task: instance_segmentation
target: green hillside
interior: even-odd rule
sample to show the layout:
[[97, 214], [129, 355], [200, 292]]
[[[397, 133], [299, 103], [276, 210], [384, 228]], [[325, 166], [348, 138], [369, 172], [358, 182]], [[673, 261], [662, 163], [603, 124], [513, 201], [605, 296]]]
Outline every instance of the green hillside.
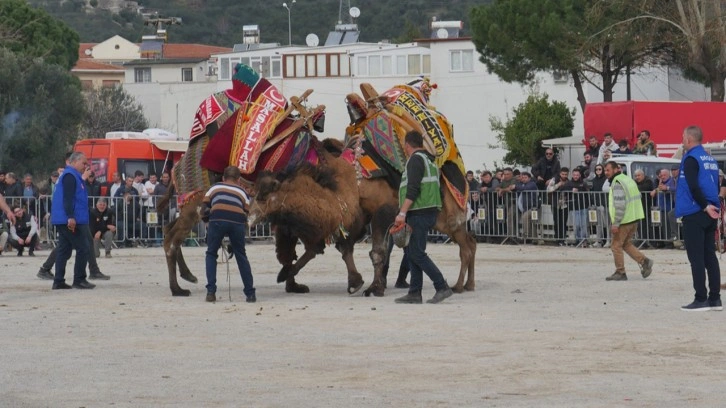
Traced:
[[[241, 41], [242, 25], [255, 24], [260, 27], [262, 42], [278, 42], [285, 45], [288, 40], [288, 11], [282, 6], [283, 0], [262, 1], [240, 0], [139, 0], [140, 4], [149, 9], [157, 10], [164, 17], [182, 17], [183, 25], [168, 27], [169, 41], [177, 43], [200, 43], [223, 46], [230, 46]], [[349, 22], [348, 8], [354, 6], [362, 10], [357, 22], [361, 32], [360, 41], [375, 42], [386, 39], [396, 42], [429, 36], [428, 24], [434, 16], [439, 20], [464, 20], [464, 35], [469, 34], [469, 10], [476, 5], [485, 4], [490, 0], [344, 0], [342, 7], [343, 23]], [[123, 11], [117, 14], [97, 8], [87, 7], [88, 2], [84, 0], [28, 0], [31, 4], [42, 7], [56, 17], [64, 21], [79, 33], [82, 42], [98, 42], [118, 34], [132, 41], [140, 41], [142, 35], [154, 33], [152, 27], [144, 26], [142, 17], [130, 11]], [[338, 21], [341, 2], [337, 0], [297, 0], [290, 10], [293, 44], [304, 44], [306, 35], [315, 32], [323, 42]]]

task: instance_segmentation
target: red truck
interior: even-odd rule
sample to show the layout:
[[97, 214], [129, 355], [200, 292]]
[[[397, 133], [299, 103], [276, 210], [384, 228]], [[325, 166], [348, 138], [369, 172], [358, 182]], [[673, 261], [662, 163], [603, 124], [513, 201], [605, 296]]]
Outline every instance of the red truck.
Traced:
[[631, 148], [636, 144], [637, 137], [642, 130], [650, 130], [651, 138], [656, 144], [659, 156], [671, 157], [682, 143], [683, 129], [691, 125], [696, 125], [702, 128], [704, 135], [704, 143], [714, 143], [726, 140], [726, 102], [669, 102], [627, 101], [619, 102], [592, 103], [587, 104], [584, 114], [584, 133], [586, 140], [593, 134], [601, 143], [605, 133], [611, 133], [616, 143], [623, 139], [627, 140]]

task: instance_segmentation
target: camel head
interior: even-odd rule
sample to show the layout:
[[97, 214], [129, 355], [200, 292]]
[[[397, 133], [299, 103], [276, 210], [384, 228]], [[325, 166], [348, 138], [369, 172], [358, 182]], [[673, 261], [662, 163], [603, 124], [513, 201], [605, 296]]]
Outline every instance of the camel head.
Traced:
[[273, 173], [265, 171], [259, 174], [255, 184], [255, 196], [252, 202], [248, 219], [250, 225], [255, 225], [263, 221], [267, 215], [267, 211], [270, 203], [274, 203], [276, 199], [276, 193], [280, 188], [281, 182], [277, 179]]

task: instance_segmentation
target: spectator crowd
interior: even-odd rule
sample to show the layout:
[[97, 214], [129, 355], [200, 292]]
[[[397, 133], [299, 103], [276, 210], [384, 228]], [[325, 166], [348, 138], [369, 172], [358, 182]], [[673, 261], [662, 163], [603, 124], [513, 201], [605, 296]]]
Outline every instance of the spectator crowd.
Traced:
[[[491, 171], [486, 170], [481, 172], [468, 171], [466, 177], [470, 189], [469, 214], [469, 228], [481, 242], [553, 242], [561, 246], [609, 246], [608, 193], [611, 181], [605, 176], [604, 165], [615, 157], [626, 155], [657, 156], [657, 150], [648, 130], [644, 130], [639, 134], [637, 144], [632, 149], [624, 139], [616, 144], [611, 134], [605, 134], [601, 144], [595, 136], [589, 137], [581, 163], [573, 168], [562, 167], [553, 148], [547, 148], [543, 156], [538, 159], [528, 171], [508, 167]], [[646, 218], [641, 220], [636, 238], [637, 245], [682, 248], [682, 232], [680, 221], [675, 216], [675, 203], [679, 166], [675, 164], [659, 167], [653, 179], [641, 168], [635, 168], [632, 174], [628, 174], [637, 184]], [[721, 170], [719, 182], [722, 203], [726, 195], [726, 184]]]
[[[162, 173], [160, 178], [152, 172], [147, 178], [143, 172], [137, 170], [133, 176], [129, 176], [124, 180], [115, 172], [107, 183], [99, 182], [92, 171], [85, 181], [85, 185], [89, 198], [90, 229], [94, 242], [93, 248], [96, 257], [100, 257], [100, 249], [103, 248], [106, 257], [111, 257], [112, 248], [116, 244], [126, 246], [159, 246], [162, 238], [161, 227], [169, 218], [168, 212], [160, 215], [156, 213], [156, 203], [159, 197], [166, 194], [170, 181], [170, 174], [166, 172]], [[12, 223], [5, 214], [0, 215], [0, 255], [12, 248], [16, 250], [18, 256], [35, 256], [35, 250], [39, 249], [42, 242], [54, 240], [49, 218], [52, 197], [64, 168], [60, 167], [51, 172], [48, 179], [36, 184], [33, 175], [29, 173], [20, 177], [12, 171], [0, 170], [0, 193], [5, 199], [15, 216], [16, 222]]]

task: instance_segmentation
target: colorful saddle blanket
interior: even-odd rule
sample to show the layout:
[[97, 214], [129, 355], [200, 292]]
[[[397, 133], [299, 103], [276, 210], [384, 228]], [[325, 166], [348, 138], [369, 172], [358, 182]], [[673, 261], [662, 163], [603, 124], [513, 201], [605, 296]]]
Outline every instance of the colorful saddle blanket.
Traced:
[[[250, 174], [254, 172], [264, 145], [285, 112], [286, 100], [272, 84], [246, 65], [238, 64], [233, 80], [233, 88], [229, 90], [212, 95], [202, 103], [196, 113], [191, 134], [192, 140], [206, 133], [212, 137], [211, 149], [206, 150], [200, 163], [202, 167], [216, 171], [229, 165], [236, 165], [243, 174]], [[228, 157], [223, 161], [219, 154], [221, 149]]]
[[[363, 101], [356, 97], [348, 98], [349, 110], [357, 115], [351, 115], [351, 120], [355, 123], [348, 128], [346, 133], [349, 137], [357, 132], [361, 132], [373, 147], [374, 152], [366, 152], [372, 157], [380, 156], [389, 165], [401, 174], [404, 170], [406, 159], [402, 148], [404, 136], [408, 130], [419, 130], [424, 137], [424, 144], [428, 151], [434, 155], [436, 164], [441, 170], [443, 181], [461, 208], [465, 210], [468, 200], [468, 184], [465, 179], [465, 168], [460, 154], [453, 137], [453, 130], [445, 116], [435, 110], [428, 102], [428, 97], [431, 87], [426, 80], [418, 80], [408, 84], [395, 86], [381, 95], [385, 105], [385, 110], [374, 110], [358, 105]], [[364, 92], [373, 88], [366, 84], [360, 86]], [[373, 90], [369, 96], [377, 95]], [[361, 156], [359, 162], [366, 157]], [[370, 176], [375, 173], [369, 171]]]

